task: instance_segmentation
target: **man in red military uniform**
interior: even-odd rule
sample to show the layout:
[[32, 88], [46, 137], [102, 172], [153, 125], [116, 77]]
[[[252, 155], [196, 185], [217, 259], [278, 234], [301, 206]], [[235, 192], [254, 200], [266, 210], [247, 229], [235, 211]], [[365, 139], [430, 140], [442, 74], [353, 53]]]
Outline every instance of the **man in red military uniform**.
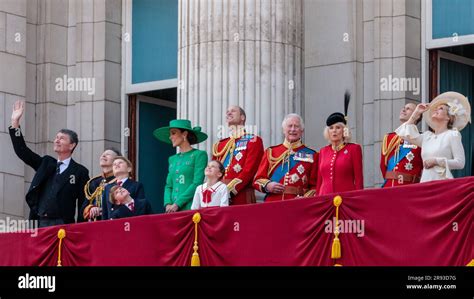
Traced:
[[[382, 186], [383, 188], [416, 183], [420, 181], [421, 174], [423, 167], [423, 162], [421, 156], [421, 148], [415, 145], [411, 144], [399, 137], [396, 133], [393, 132], [385, 135], [382, 144], [380, 167], [383, 176], [385, 180]], [[399, 118], [401, 123], [405, 122], [410, 118], [416, 107], [416, 105], [412, 103], [408, 103], [401, 110]]]
[[318, 154], [317, 152], [307, 147], [301, 142], [301, 138], [304, 131], [304, 123], [300, 116], [296, 114], [290, 114], [284, 118], [282, 125], [286, 141], [282, 144], [270, 147], [265, 152], [264, 157], [258, 169], [253, 185], [256, 190], [266, 193], [265, 202], [285, 200], [303, 196], [305, 197], [312, 196], [316, 193]]
[[247, 204], [256, 202], [254, 189], [252, 187], [252, 180], [257, 169], [263, 154], [263, 143], [261, 138], [256, 135], [247, 133], [245, 129], [246, 116], [245, 112], [241, 107], [235, 106], [230, 106], [226, 113], [226, 118], [231, 135], [230, 137], [223, 139], [213, 145], [212, 156], [212, 160], [219, 160], [224, 166], [226, 170], [223, 182], [227, 184], [228, 189], [231, 196], [230, 205], [236, 205]]

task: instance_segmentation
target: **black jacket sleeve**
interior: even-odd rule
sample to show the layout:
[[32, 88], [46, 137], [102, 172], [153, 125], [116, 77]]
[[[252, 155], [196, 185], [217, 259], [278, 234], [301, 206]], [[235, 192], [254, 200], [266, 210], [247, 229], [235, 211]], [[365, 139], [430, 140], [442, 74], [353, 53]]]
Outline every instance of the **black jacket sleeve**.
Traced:
[[12, 142], [14, 150], [16, 154], [23, 162], [31, 167], [36, 171], [37, 171], [40, 166], [42, 161], [42, 157], [37, 154], [27, 147], [22, 134], [20, 128], [15, 128], [9, 127], [9, 132]]
[[145, 190], [143, 184], [141, 182], [137, 182], [138, 184], [137, 192], [136, 195], [136, 199], [144, 199], [146, 198], [145, 194]]

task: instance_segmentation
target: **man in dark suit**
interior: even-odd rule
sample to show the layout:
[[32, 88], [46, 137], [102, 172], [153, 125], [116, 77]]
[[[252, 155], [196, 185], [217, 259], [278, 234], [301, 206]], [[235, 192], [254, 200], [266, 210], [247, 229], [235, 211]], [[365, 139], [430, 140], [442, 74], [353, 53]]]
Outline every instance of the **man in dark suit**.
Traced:
[[[84, 200], [84, 186], [89, 178], [87, 169], [73, 160], [71, 156], [78, 143], [78, 139], [77, 134], [73, 131], [65, 129], [60, 130], [57, 134], [54, 141], [54, 150], [57, 155], [56, 159], [47, 155], [42, 157], [35, 153], [27, 147], [20, 129], [20, 121], [25, 109], [25, 101], [18, 101], [14, 104], [9, 131], [15, 153], [25, 163], [33, 168], [36, 172], [26, 196], [26, 201], [30, 208], [29, 220], [39, 220], [39, 227], [43, 227], [62, 224], [75, 223], [76, 208], [80, 208]], [[82, 215], [78, 214], [77, 219], [78, 222], [82, 221]]]
[[110, 193], [110, 201], [113, 205], [109, 217], [111, 219], [116, 219], [136, 216], [153, 214], [150, 203], [145, 199], [133, 199], [130, 195], [129, 191], [123, 187], [116, 185], [111, 188]]

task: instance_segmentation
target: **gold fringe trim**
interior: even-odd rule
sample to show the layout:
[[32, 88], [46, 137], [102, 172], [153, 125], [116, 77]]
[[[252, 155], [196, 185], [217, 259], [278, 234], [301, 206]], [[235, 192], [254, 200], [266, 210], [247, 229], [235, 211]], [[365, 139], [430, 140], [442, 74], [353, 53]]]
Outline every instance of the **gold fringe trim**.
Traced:
[[[91, 207], [101, 207], [102, 201], [102, 195], [105, 190], [106, 186], [113, 183], [117, 181], [117, 177], [106, 183], [106, 179], [101, 175], [100, 175], [90, 179], [85, 185], [84, 187], [84, 191], [86, 199], [89, 201], [89, 206], [90, 206], [87, 210], [87, 214], [85, 209], [82, 217], [85, 219], [89, 212]], [[94, 191], [93, 193], [89, 193], [90, 185], [91, 181], [95, 179], [102, 177], [103, 177], [99, 185]], [[94, 206], [93, 202], [94, 201], [94, 199], [96, 201]], [[96, 220], [94, 217], [94, 221]]]

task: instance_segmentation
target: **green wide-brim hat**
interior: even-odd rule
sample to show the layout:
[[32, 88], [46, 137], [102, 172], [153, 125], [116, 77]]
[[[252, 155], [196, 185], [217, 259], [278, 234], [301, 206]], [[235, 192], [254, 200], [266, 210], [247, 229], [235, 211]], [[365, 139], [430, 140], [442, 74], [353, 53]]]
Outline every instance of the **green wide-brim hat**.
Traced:
[[199, 143], [206, 140], [209, 137], [203, 132], [201, 132], [201, 127], [197, 126], [192, 128], [190, 120], [185, 119], [170, 120], [169, 126], [155, 129], [153, 133], [154, 137], [163, 142], [170, 144], [172, 144], [171, 140], [169, 139], [170, 135], [170, 129], [174, 128], [186, 130], [194, 133], [197, 138], [197, 143]]

